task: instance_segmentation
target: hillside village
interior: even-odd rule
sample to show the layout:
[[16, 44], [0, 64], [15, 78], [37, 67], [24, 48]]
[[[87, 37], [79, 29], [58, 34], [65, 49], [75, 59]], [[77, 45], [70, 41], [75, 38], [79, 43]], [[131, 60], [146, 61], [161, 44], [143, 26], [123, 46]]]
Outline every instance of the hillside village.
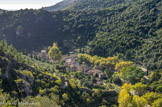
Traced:
[[[91, 64], [80, 64], [78, 61], [78, 57], [77, 55], [78, 53], [75, 54], [65, 55], [62, 56], [63, 65], [61, 67], [59, 66], [56, 67], [56, 71], [57, 70], [64, 72], [76, 72], [81, 71], [84, 75], [91, 76], [89, 77], [94, 78], [95, 83], [97, 83], [99, 85], [107, 84], [106, 83], [102, 81], [105, 80], [107, 78], [104, 72], [101, 67], [98, 66], [94, 68]], [[40, 50], [42, 51], [37, 55], [41, 58], [47, 61], [52, 62], [56, 62], [51, 59], [49, 59], [48, 50], [49, 49], [44, 50]], [[144, 73], [145, 71], [145, 76], [143, 77], [146, 82], [148, 82], [147, 69], [143, 67], [140, 67], [140, 68]], [[65, 80], [65, 78], [60, 79], [63, 81], [62, 86], [62, 87], [66, 87], [68, 84], [68, 80]], [[116, 72], [120, 72], [118, 71], [117, 71], [113, 68], [110, 67], [109, 69], [112, 73]], [[137, 66], [135, 63], [134, 66]]]
[[[0, 7], [0, 107], [162, 107], [162, 0], [63, 0], [48, 7], [43, 3], [37, 3], [41, 0], [33, 1], [21, 1], [22, 5], [21, 5], [19, 0], [5, 0], [0, 2], [1, 6]], [[15, 10], [4, 9], [1, 7], [10, 8], [18, 8], [17, 4], [21, 6], [27, 6], [26, 2], [30, 2], [31, 6], [43, 5], [46, 6], [39, 9], [30, 8]], [[3, 2], [8, 2], [5, 6]], [[60, 1], [58, 0], [53, 0], [53, 2]]]
[[[88, 75], [95, 78], [96, 79], [96, 83], [101, 85], [103, 84], [102, 80], [106, 78], [106, 76], [101, 69], [97, 69], [87, 66], [89, 65], [83, 64], [79, 64], [78, 60], [78, 56], [74, 54], [72, 54], [68, 56], [67, 55], [63, 55], [62, 59], [64, 63], [63, 64], [64, 68], [63, 66], [60, 70], [58, 67], [59, 71], [75, 72], [80, 71], [81, 71], [85, 74], [83, 75]], [[39, 55], [40, 57], [46, 60], [52, 61], [53, 63], [53, 61], [49, 59], [48, 53], [47, 51], [49, 50], [41, 50], [41, 53]]]

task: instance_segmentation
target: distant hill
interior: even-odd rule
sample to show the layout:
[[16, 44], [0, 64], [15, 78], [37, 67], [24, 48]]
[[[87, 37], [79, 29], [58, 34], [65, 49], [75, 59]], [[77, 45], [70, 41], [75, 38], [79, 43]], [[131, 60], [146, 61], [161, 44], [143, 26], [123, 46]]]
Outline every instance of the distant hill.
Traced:
[[0, 13], [7, 12], [9, 10], [0, 9]]
[[48, 11], [52, 11], [65, 10], [80, 10], [95, 9], [102, 9], [111, 7], [123, 4], [127, 4], [138, 1], [144, 1], [142, 0], [64, 0], [52, 6], [48, 7], [41, 8]]
[[56, 11], [61, 10], [67, 7], [72, 4], [76, 1], [78, 0], [64, 0], [52, 6], [48, 7], [43, 7], [42, 9], [49, 11]]
[[72, 4], [67, 6], [66, 9], [64, 6], [64, 9], [69, 10], [80, 10], [95, 9], [102, 9], [106, 8], [113, 7], [115, 8], [116, 6], [128, 4], [135, 2], [140, 2], [145, 0], [77, 0]]
[[0, 9], [0, 13], [1, 13], [5, 10]]

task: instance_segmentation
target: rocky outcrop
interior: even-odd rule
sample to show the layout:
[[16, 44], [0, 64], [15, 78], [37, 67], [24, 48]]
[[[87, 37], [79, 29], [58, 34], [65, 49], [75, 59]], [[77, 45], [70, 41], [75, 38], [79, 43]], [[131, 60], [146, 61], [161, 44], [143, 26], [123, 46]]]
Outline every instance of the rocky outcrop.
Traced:
[[24, 83], [24, 92], [25, 92], [27, 96], [31, 94], [32, 92], [32, 90], [29, 84], [28, 83]]
[[1, 60], [0, 58], [0, 63], [1, 67], [0, 65], [1, 71], [1, 75], [2, 79], [6, 79], [5, 78], [9, 79], [11, 76], [13, 72], [11, 71], [12, 67], [16, 64], [16, 61], [12, 60], [10, 61], [6, 58], [2, 58]]

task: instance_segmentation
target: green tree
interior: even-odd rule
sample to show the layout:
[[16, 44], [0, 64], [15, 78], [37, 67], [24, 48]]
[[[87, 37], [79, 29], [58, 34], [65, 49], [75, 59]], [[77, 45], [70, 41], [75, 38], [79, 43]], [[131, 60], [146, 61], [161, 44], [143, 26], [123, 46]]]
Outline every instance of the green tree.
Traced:
[[135, 92], [136, 94], [140, 95], [144, 94], [144, 93], [146, 90], [147, 85], [140, 83], [136, 83], [136, 84], [132, 86], [132, 88]]
[[162, 98], [160, 98], [156, 100], [152, 103], [152, 107], [162, 107]]
[[70, 100], [69, 99], [68, 94], [64, 93], [62, 96], [62, 98], [66, 101]]
[[137, 96], [139, 95], [134, 95], [136, 96], [133, 96], [133, 102], [132, 100], [133, 107], [145, 107], [147, 103], [147, 100], [142, 97]]
[[104, 72], [107, 78], [111, 78], [113, 73], [107, 69], [105, 69]]
[[62, 56], [62, 54], [58, 47], [57, 47], [56, 43], [54, 43], [52, 49], [51, 47], [48, 53], [50, 59], [61, 60]]
[[162, 94], [161, 94], [154, 92], [147, 92], [146, 94], [142, 96], [143, 98], [147, 100], [149, 105], [150, 105], [156, 100], [159, 98], [162, 98]]
[[119, 94], [118, 99], [119, 107], [129, 107], [127, 106], [131, 105], [131, 95], [129, 93], [132, 86], [130, 85], [132, 84], [129, 84], [125, 83], [122, 87], [122, 89]]
[[120, 71], [120, 75], [122, 78], [130, 83], [135, 84], [137, 82], [139, 82], [144, 75], [144, 73], [140, 68], [132, 66], [128, 66], [130, 67], [123, 67]]

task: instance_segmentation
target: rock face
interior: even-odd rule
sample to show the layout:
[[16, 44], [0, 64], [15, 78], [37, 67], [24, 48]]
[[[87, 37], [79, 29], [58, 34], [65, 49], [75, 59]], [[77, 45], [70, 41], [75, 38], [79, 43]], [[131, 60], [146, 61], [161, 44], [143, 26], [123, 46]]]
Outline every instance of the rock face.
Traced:
[[16, 62], [13, 60], [10, 61], [12, 62], [8, 62], [8, 59], [0, 59], [0, 63], [1, 67], [0, 65], [1, 71], [1, 76], [3, 79], [8, 78], [6, 79], [10, 78], [13, 72], [12, 73], [11, 69], [14, 65]]
[[[25, 74], [25, 71], [21, 71], [22, 74], [20, 74], [20, 78], [23, 80], [22, 84], [24, 87], [23, 86], [24, 90], [24, 91], [27, 96], [31, 94], [32, 92], [32, 87], [34, 84], [34, 79], [31, 75], [27, 74]], [[29, 70], [28, 72], [30, 72]]]
[[9, 78], [9, 72], [11, 68], [12, 65], [10, 64], [8, 65], [6, 65], [4, 69], [3, 71], [2, 69], [2, 77], [3, 79], [8, 78]]
[[[25, 96], [31, 95], [32, 91], [32, 88], [30, 84], [26, 81], [22, 79], [18, 79], [16, 80], [15, 81], [18, 88], [19, 86], [19, 90], [21, 93], [25, 93], [27, 95]], [[23, 94], [23, 96], [24, 96], [24, 95]]]
[[[16, 71], [12, 69], [16, 67], [14, 66], [20, 64], [13, 59], [11, 58], [1, 58], [0, 60], [1, 76], [2, 79], [5, 80], [7, 79], [8, 80], [11, 82], [12, 82], [16, 81], [15, 82], [17, 86], [18, 87], [22, 90], [21, 91], [25, 92], [26, 95], [30, 95], [32, 92], [32, 87], [34, 84], [34, 79], [31, 75], [27, 74], [23, 71]], [[17, 78], [15, 75], [16, 75], [20, 78], [18, 79], [16, 79], [20, 81], [18, 81], [14, 80]]]
[[24, 92], [25, 92], [27, 96], [31, 94], [32, 93], [32, 89], [31, 89], [30, 85], [25, 83], [24, 86]]
[[32, 87], [34, 83], [34, 79], [30, 76], [28, 75], [24, 75], [20, 78], [26, 81], [27, 81]]

